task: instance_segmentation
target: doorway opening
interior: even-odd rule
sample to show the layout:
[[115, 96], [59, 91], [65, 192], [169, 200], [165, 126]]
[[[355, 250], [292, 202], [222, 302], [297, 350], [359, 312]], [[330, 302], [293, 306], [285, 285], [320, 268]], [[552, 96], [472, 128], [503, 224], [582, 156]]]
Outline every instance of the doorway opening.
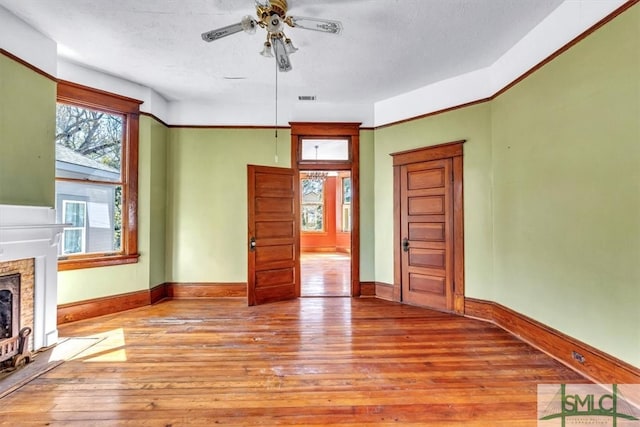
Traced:
[[[359, 278], [360, 229], [359, 224], [359, 139], [360, 123], [325, 123], [291, 122], [291, 162], [296, 178], [296, 210], [297, 220], [300, 224], [296, 230], [300, 243], [296, 248], [298, 273], [300, 278], [299, 296], [345, 296], [358, 297], [362, 294]], [[317, 240], [322, 233], [333, 233], [332, 241], [328, 243]], [[325, 201], [332, 203], [332, 207], [325, 206]], [[330, 221], [332, 229], [326, 229]], [[304, 185], [307, 193], [303, 198]]]
[[325, 170], [319, 171], [305, 170], [299, 172], [300, 186], [300, 249], [301, 297], [338, 297], [351, 296], [351, 274], [352, 184], [350, 171], [338, 170]]

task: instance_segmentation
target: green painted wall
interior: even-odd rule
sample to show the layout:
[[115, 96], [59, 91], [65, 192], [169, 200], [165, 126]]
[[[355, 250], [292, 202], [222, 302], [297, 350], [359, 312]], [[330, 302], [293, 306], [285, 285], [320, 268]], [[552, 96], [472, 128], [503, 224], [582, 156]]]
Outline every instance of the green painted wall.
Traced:
[[55, 117], [56, 83], [4, 55], [0, 55], [0, 204], [8, 204], [42, 206], [54, 206], [55, 155], [53, 142], [55, 138]]
[[168, 165], [167, 280], [174, 282], [247, 282], [247, 164], [290, 167], [290, 132], [281, 130], [278, 136], [278, 152], [279, 162], [275, 164], [275, 140], [273, 130], [261, 129], [191, 129], [179, 128], [169, 130]]
[[150, 144], [145, 144], [150, 150], [149, 156], [151, 165], [151, 169], [149, 173], [149, 186], [148, 193], [150, 197], [149, 206], [150, 223], [148, 229], [150, 234], [149, 239], [150, 266], [149, 279], [150, 287], [166, 282], [166, 228], [167, 190], [167, 153], [168, 129], [161, 123], [147, 116], [142, 116], [140, 125], [150, 129]]
[[165, 282], [166, 220], [166, 172], [167, 128], [153, 118], [143, 115], [140, 119], [139, 148], [138, 221], [138, 246], [140, 257], [138, 263], [134, 264], [58, 272], [58, 302], [61, 304], [144, 290]]
[[640, 367], [640, 7], [635, 6], [541, 69], [493, 102], [492, 118], [494, 182], [494, 300]]
[[[280, 131], [278, 141], [279, 163], [275, 163], [275, 140], [272, 130], [248, 129], [178, 129], [169, 131], [168, 166], [167, 280], [174, 282], [247, 282], [247, 164], [290, 167], [290, 131]], [[374, 174], [373, 155], [373, 130], [363, 130], [361, 134], [361, 280], [374, 280], [373, 257], [373, 178]]]
[[360, 133], [360, 247], [360, 281], [375, 281], [375, 239], [374, 235], [375, 225], [375, 211], [374, 206], [375, 194], [374, 190], [375, 178], [375, 165], [374, 161], [375, 157], [375, 134], [373, 130], [361, 130]]
[[375, 133], [375, 281], [392, 284], [394, 275], [393, 266], [393, 170], [391, 153], [465, 139], [464, 150], [465, 268], [466, 296], [492, 297], [493, 277], [491, 256], [492, 250], [491, 183], [491, 147], [490, 104], [485, 103], [451, 112], [380, 129]]
[[464, 149], [465, 267], [466, 295], [500, 303], [636, 366], [640, 364], [640, 6], [635, 6], [491, 102], [378, 130], [375, 135], [375, 258], [376, 280], [393, 283], [392, 221], [393, 213], [392, 164], [388, 153], [460, 139], [467, 139]]

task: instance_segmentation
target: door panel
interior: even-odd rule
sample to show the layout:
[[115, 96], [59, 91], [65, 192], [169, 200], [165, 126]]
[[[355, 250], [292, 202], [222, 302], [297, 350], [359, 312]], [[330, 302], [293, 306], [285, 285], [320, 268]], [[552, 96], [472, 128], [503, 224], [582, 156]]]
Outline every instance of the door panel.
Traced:
[[409, 248], [409, 262], [411, 266], [415, 267], [438, 268], [442, 269], [446, 268], [445, 261], [446, 254], [445, 250], [438, 250], [415, 248]]
[[411, 290], [414, 292], [426, 292], [434, 294], [444, 295], [446, 294], [445, 285], [446, 283], [444, 278], [418, 274], [412, 274], [410, 281]]
[[439, 188], [443, 187], [445, 182], [444, 171], [433, 169], [431, 170], [425, 170], [410, 172], [408, 173], [407, 182], [407, 188], [410, 190], [416, 189]]
[[[255, 200], [256, 208], [256, 214], [261, 215], [266, 215], [273, 214], [278, 215], [283, 214], [287, 214], [291, 215], [294, 209], [293, 201], [287, 198], [281, 197], [267, 196], [265, 192]], [[266, 178], [265, 174], [260, 174], [257, 178], [265, 179]]]
[[300, 295], [298, 262], [299, 256], [298, 216], [296, 211], [295, 196], [297, 192], [297, 180], [292, 169], [248, 165], [248, 231], [249, 243], [248, 266], [248, 304], [253, 305], [295, 298]]
[[453, 310], [453, 253], [451, 245], [453, 236], [452, 174], [452, 159], [443, 159], [400, 166], [401, 223], [400, 228], [404, 243], [401, 256], [402, 300], [407, 303], [425, 306], [441, 310], [449, 311]]
[[445, 238], [445, 230], [444, 223], [410, 223], [408, 226], [408, 234], [410, 240], [419, 241], [430, 241], [434, 242], [439, 241], [444, 242]]
[[269, 222], [260, 222], [256, 224], [255, 236], [257, 239], [270, 238], [290, 238], [290, 236], [294, 234], [293, 226], [292, 222], [288, 221], [273, 221]]
[[264, 269], [271, 267], [277, 263], [285, 263], [294, 259], [294, 252], [291, 244], [280, 245], [260, 246], [257, 241], [257, 246], [255, 252], [256, 261]]
[[294, 269], [290, 268], [285, 268], [283, 269], [277, 269], [262, 271], [256, 273], [256, 288], [265, 287], [284, 285], [291, 283], [294, 279]]
[[[423, 197], [419, 197], [408, 195], [409, 198], [408, 203], [408, 213], [413, 216], [418, 215], [441, 215], [445, 214], [445, 198], [441, 195]], [[415, 190], [411, 192], [416, 192]]]

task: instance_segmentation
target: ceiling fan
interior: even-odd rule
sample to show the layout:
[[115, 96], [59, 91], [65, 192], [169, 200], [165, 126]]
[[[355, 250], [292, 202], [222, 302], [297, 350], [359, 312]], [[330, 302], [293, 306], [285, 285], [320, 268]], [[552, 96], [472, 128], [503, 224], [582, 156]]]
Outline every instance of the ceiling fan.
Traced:
[[242, 31], [251, 34], [255, 33], [258, 26], [267, 30], [267, 37], [261, 55], [267, 57], [275, 57], [279, 71], [286, 72], [293, 69], [288, 55], [298, 50], [293, 44], [290, 38], [286, 36], [283, 30], [284, 23], [293, 28], [299, 28], [334, 34], [339, 34], [342, 29], [342, 25], [339, 21], [287, 15], [288, 7], [286, 0], [255, 0], [257, 20], [247, 15], [238, 23], [202, 33], [202, 39], [208, 43]]

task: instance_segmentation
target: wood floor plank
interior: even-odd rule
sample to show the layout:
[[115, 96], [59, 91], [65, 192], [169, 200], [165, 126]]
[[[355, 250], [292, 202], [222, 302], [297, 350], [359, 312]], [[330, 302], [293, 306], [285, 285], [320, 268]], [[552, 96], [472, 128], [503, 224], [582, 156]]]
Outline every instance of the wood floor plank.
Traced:
[[99, 426], [210, 426], [214, 425], [363, 426], [407, 425], [412, 426], [536, 426], [536, 384], [589, 382], [576, 373], [496, 327], [487, 323], [375, 299], [325, 298], [306, 298], [249, 308], [243, 300], [174, 300], [113, 315], [62, 325], [59, 334], [69, 337], [100, 337], [101, 342], [0, 400], [0, 425]]
[[348, 253], [332, 252], [301, 252], [300, 259], [301, 281], [301, 292], [302, 296], [312, 296], [316, 297], [321, 296], [351, 296], [351, 291], [350, 286], [351, 282], [350, 278], [351, 272], [351, 258]]

